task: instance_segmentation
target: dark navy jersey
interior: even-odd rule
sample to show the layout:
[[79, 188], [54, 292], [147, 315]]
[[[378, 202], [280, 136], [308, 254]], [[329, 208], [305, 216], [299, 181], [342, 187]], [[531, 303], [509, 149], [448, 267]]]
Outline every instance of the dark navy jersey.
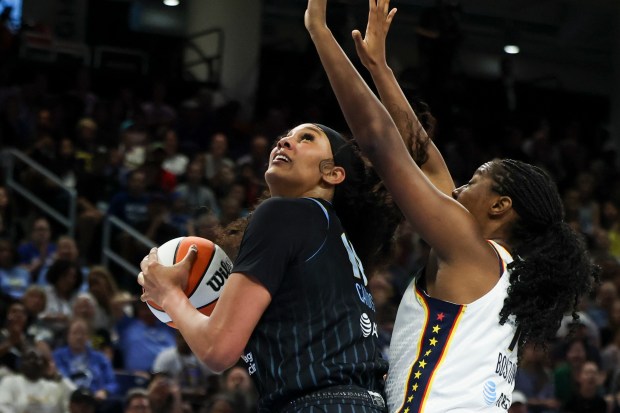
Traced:
[[271, 294], [272, 300], [251, 336], [243, 357], [260, 393], [259, 411], [273, 412], [291, 400], [313, 391], [331, 386], [352, 384], [377, 392], [383, 392], [383, 377], [387, 370], [387, 362], [380, 357], [374, 304], [366, 286], [367, 282], [362, 266], [331, 205], [326, 201], [310, 198], [270, 198], [256, 209], [245, 232], [233, 272], [253, 276], [263, 284]]

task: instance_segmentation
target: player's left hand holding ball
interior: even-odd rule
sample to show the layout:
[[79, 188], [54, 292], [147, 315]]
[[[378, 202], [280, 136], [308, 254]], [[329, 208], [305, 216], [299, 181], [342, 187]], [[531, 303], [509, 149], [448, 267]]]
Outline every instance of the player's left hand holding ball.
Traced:
[[143, 293], [140, 299], [144, 302], [151, 301], [161, 306], [166, 294], [176, 289], [184, 290], [187, 283], [190, 270], [197, 256], [197, 248], [193, 244], [189, 249], [187, 255], [179, 262], [172, 266], [164, 266], [158, 261], [157, 248], [152, 248], [147, 256], [141, 261], [140, 266], [142, 272], [138, 276], [138, 282], [143, 288]]

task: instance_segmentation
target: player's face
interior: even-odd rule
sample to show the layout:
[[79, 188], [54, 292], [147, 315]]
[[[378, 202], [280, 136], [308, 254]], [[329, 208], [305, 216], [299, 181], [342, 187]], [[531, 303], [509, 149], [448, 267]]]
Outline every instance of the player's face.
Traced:
[[324, 132], [318, 127], [312, 124], [301, 124], [288, 132], [278, 140], [270, 155], [269, 164], [265, 177], [272, 195], [279, 196], [301, 196], [321, 184], [321, 162], [333, 158], [329, 141]]
[[453, 190], [452, 194], [453, 198], [461, 204], [476, 218], [478, 222], [482, 223], [493, 203], [494, 197], [499, 196], [492, 190], [493, 182], [489, 168], [491, 164], [483, 164], [473, 175], [469, 182]]

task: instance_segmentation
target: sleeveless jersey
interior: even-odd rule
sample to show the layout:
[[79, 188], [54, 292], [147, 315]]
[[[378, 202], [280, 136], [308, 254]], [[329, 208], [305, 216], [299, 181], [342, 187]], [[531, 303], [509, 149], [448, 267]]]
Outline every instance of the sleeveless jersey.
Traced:
[[418, 285], [419, 273], [409, 286], [403, 297], [398, 310], [389, 352], [390, 365], [387, 383], [387, 394], [390, 413], [439, 412], [505, 412], [510, 405], [517, 365], [517, 330], [512, 317], [503, 325], [499, 325], [499, 314], [504, 304], [509, 284], [509, 274], [506, 268], [513, 259], [505, 249], [493, 241], [489, 241], [496, 251], [500, 261], [500, 277], [497, 283], [487, 294], [470, 304], [459, 305], [429, 297]]
[[259, 412], [276, 412], [292, 400], [311, 392], [337, 385], [355, 385], [378, 393], [384, 390], [383, 376], [387, 371], [387, 362], [380, 357], [374, 304], [366, 286], [366, 278], [361, 263], [348, 239], [331, 205], [326, 201], [310, 198], [293, 199], [271, 198], [260, 205], [254, 213], [246, 230], [233, 271], [255, 277], [270, 291], [272, 300], [251, 336], [243, 356], [260, 394]]

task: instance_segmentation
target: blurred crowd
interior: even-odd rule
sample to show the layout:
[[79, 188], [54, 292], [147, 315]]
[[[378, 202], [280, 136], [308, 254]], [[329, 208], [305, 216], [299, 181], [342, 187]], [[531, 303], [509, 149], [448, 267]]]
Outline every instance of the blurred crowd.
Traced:
[[[289, 80], [299, 88], [279, 91], [281, 100], [269, 86], [262, 86], [255, 116], [248, 116], [242, 104], [208, 89], [199, 88], [181, 96], [164, 80], [150, 80], [146, 89], [119, 82], [112, 87], [94, 84], [89, 69], [78, 69], [71, 86], [59, 88], [43, 70], [16, 77], [0, 86], [0, 150], [18, 149], [59, 178], [60, 185], [24, 163], [11, 169], [13, 179], [60, 214], [68, 214], [71, 200], [64, 188], [73, 188], [77, 194], [76, 226], [73, 233], [8, 185], [8, 169], [0, 174], [0, 316], [0, 412], [44, 411], [49, 412], [248, 412], [254, 409], [257, 395], [247, 371], [241, 364], [215, 376], [192, 353], [177, 331], [159, 322], [140, 300], [135, 275], [114, 264], [102, 265], [103, 227], [106, 217], [115, 216], [158, 245], [176, 236], [195, 235], [214, 240], [226, 226], [248, 215], [266, 190], [264, 175], [272, 143], [278, 135], [300, 122], [327, 122], [343, 129], [326, 83], [302, 86], [292, 73]], [[578, 320], [568, 314], [558, 330], [557, 341], [542, 349], [525, 344], [514, 380], [516, 384], [513, 411], [540, 412], [620, 412], [620, 181], [615, 148], [600, 124], [588, 123], [586, 119], [550, 116], [515, 106], [515, 90], [510, 105], [505, 106], [505, 83], [490, 84], [485, 109], [496, 110], [480, 115], [462, 100], [464, 80], [450, 80], [440, 96], [428, 96], [429, 101], [437, 103], [436, 140], [458, 185], [467, 181], [477, 165], [496, 156], [517, 158], [539, 165], [554, 175], [563, 196], [567, 221], [581, 233], [602, 273], [597, 292], [582, 302]], [[389, 266], [375, 273], [369, 282], [381, 324], [380, 338], [387, 358], [391, 330], [400, 298], [413, 274], [424, 265], [429, 247], [405, 224], [395, 234], [399, 242]], [[122, 230], [114, 230], [110, 247], [130, 263], [137, 264], [147, 249]], [[4, 153], [1, 158], [3, 167], [10, 156]]]

